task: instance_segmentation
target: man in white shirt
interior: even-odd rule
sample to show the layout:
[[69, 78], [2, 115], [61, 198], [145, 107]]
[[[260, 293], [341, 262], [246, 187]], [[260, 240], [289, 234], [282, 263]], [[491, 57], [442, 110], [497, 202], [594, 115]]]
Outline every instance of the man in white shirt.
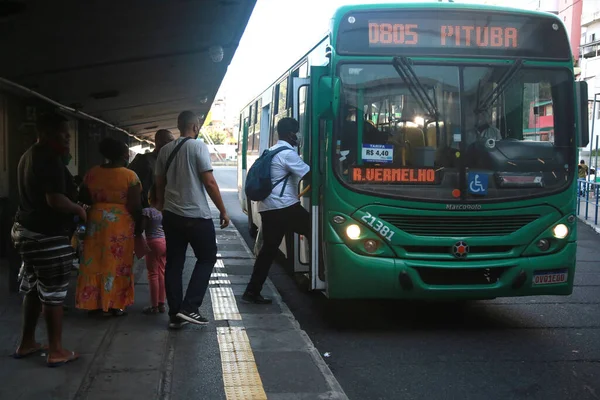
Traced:
[[[196, 115], [190, 111], [184, 111], [179, 115], [177, 123], [181, 136], [163, 147], [160, 151], [155, 165], [156, 208], [163, 212], [163, 226], [166, 242], [165, 288], [169, 307], [169, 327], [177, 329], [187, 322], [203, 325], [209, 321], [199, 313], [217, 257], [216, 235], [207, 198], [207, 193], [220, 212], [221, 229], [229, 226], [229, 218], [222, 200], [218, 185], [213, 175], [209, 151], [206, 145], [197, 139], [201, 125]], [[185, 294], [183, 295], [182, 277], [188, 245], [192, 247], [197, 260]], [[171, 154], [174, 154], [171, 164], [167, 165]]]
[[[281, 151], [273, 157], [271, 167], [271, 178], [273, 183], [282, 182], [273, 187], [271, 194], [258, 205], [262, 223], [263, 245], [256, 259], [252, 275], [242, 299], [247, 302], [258, 304], [270, 304], [273, 300], [263, 297], [260, 293], [267, 278], [270, 267], [276, 256], [280, 244], [286, 232], [295, 232], [310, 238], [310, 215], [301, 205], [298, 196], [298, 185], [300, 180], [310, 178], [310, 168], [299, 156], [294, 148], [297, 144], [298, 121], [292, 118], [282, 118], [277, 125], [279, 140], [270, 150], [274, 150], [283, 146], [290, 149]], [[287, 175], [288, 179], [284, 180]]]

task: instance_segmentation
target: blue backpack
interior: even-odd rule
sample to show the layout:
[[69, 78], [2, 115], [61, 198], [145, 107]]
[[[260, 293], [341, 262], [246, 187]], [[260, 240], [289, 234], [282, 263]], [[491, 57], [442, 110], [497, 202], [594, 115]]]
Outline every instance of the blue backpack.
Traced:
[[267, 198], [271, 193], [273, 188], [283, 182], [280, 197], [283, 195], [290, 174], [289, 173], [283, 178], [273, 184], [271, 177], [271, 165], [273, 157], [280, 152], [284, 150], [293, 150], [283, 146], [273, 150], [265, 150], [259, 158], [254, 163], [248, 172], [246, 180], [245, 189], [246, 196], [253, 201], [261, 201]]

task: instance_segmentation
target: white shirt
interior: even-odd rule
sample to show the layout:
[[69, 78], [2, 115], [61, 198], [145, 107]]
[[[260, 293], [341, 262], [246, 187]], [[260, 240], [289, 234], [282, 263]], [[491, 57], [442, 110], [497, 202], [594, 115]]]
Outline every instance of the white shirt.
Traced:
[[[208, 219], [212, 218], [204, 186], [200, 178], [200, 174], [212, 170], [209, 149], [202, 141], [192, 139], [183, 144], [179, 151], [175, 156], [166, 174], [166, 183], [164, 203], [164, 209], [183, 217]], [[181, 137], [166, 145], [160, 150], [155, 167], [155, 175], [165, 176], [166, 163], [174, 148], [185, 138]]]
[[285, 208], [293, 205], [299, 202], [298, 195], [298, 187], [300, 179], [310, 171], [310, 167], [302, 160], [294, 148], [287, 142], [280, 140], [268, 150], [274, 150], [282, 146], [291, 149], [281, 151], [273, 157], [271, 165], [271, 178], [273, 184], [284, 178], [287, 174], [291, 174], [288, 179], [282, 196], [280, 196], [284, 182], [280, 183], [272, 189], [271, 195], [259, 203], [258, 208], [259, 212]]

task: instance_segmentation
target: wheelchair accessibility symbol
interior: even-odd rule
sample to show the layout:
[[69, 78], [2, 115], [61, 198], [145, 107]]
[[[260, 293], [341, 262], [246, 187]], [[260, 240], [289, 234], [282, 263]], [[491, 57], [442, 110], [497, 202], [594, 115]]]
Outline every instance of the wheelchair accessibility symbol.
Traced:
[[488, 174], [468, 172], [468, 189], [469, 193], [473, 194], [482, 195], [486, 195], [488, 188]]

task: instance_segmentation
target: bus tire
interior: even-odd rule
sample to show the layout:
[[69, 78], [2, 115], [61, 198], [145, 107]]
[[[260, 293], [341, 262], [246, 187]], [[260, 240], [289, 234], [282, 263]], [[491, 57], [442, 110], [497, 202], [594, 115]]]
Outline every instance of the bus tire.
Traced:
[[255, 239], [257, 236], [258, 231], [258, 227], [253, 223], [252, 210], [251, 205], [251, 201], [247, 199], [247, 209], [248, 227], [248, 231], [250, 236]]

